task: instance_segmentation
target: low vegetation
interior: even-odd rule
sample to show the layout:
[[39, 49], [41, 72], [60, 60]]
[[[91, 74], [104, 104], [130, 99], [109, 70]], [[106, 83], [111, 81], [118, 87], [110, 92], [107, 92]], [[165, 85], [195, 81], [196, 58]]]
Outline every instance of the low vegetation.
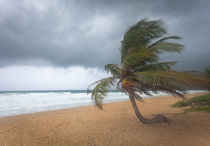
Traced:
[[210, 113], [210, 94], [206, 94], [208, 95], [197, 96], [192, 98], [188, 100], [183, 100], [176, 103], [171, 106], [174, 107], [190, 107], [186, 109], [185, 108], [184, 113], [186, 113], [190, 111], [205, 111]]

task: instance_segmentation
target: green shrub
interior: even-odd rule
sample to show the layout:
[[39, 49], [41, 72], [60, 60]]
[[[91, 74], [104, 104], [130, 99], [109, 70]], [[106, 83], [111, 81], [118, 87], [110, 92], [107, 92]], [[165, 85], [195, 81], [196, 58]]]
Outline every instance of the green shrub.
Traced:
[[203, 111], [210, 112], [210, 94], [206, 94], [208, 95], [205, 95], [194, 97], [188, 100], [185, 100], [179, 101], [172, 105], [172, 107], [182, 107], [189, 106], [190, 108], [184, 110], [185, 112], [192, 111]]

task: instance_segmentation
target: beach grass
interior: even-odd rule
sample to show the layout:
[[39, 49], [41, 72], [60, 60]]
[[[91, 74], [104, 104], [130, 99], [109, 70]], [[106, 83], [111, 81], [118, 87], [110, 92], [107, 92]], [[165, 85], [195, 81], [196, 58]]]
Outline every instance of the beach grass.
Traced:
[[187, 100], [185, 100], [179, 101], [173, 104], [172, 107], [190, 107], [186, 109], [184, 109], [184, 113], [186, 113], [190, 111], [203, 111], [210, 112], [210, 94], [205, 94], [207, 95], [196, 96]]

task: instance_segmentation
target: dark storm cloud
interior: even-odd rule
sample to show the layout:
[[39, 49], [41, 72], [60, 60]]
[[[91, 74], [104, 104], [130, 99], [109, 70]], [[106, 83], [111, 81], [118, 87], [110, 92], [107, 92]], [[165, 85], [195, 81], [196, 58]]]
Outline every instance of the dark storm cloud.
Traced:
[[75, 65], [79, 65], [87, 67], [97, 67], [102, 66], [107, 63], [118, 63], [120, 55], [118, 49], [123, 35], [128, 26], [133, 24], [142, 18], [146, 17], [152, 19], [162, 18], [166, 23], [170, 34], [182, 35], [183, 39], [182, 42], [186, 47], [185, 53], [178, 55], [164, 55], [163, 60], [168, 60], [169, 58], [173, 60], [178, 60], [184, 62], [177, 67], [184, 68], [187, 64], [187, 68], [194, 69], [200, 69], [206, 65], [210, 64], [208, 55], [210, 51], [209, 33], [210, 27], [210, 17], [208, 16], [210, 9], [210, 2], [207, 0], [159, 0], [155, 1], [141, 0], [132, 1], [110, 0], [83, 0], [79, 1], [73, 0], [22, 0], [18, 1], [14, 0], [0, 0], [0, 66], [17, 65], [54, 65], [64, 67]]

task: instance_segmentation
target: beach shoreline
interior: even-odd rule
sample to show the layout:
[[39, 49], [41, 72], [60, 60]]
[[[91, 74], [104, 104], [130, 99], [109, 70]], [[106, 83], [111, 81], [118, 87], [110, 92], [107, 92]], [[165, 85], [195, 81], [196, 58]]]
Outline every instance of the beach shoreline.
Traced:
[[[210, 145], [210, 114], [204, 112], [200, 113], [196, 112], [191, 112], [185, 115], [176, 116], [177, 113], [182, 113], [184, 108], [173, 108], [169, 106], [179, 100], [178, 98], [174, 98], [170, 96], [161, 96], [163, 97], [147, 98], [144, 99], [145, 103], [138, 102], [138, 105], [143, 115], [147, 117], [152, 117], [153, 114], [163, 114], [171, 120], [171, 124], [162, 123], [154, 125], [147, 125], [140, 123], [136, 117], [129, 101], [123, 101], [104, 104], [104, 110], [101, 111], [94, 106], [85, 106], [72, 108], [47, 111], [12, 116], [2, 117], [0, 119], [0, 145], [205, 145]], [[189, 98], [193, 96], [204, 94], [208, 92], [198, 93], [189, 94], [185, 97]]]
[[[85, 90], [76, 90], [56, 91], [50, 91], [13, 91], [7, 92], [5, 91], [0, 93], [0, 118], [3, 117], [19, 115], [25, 114], [34, 113], [45, 111], [51, 111], [63, 109], [75, 108], [85, 106], [90, 106], [94, 105], [94, 101], [92, 100], [90, 95], [88, 96]], [[123, 92], [114, 91], [116, 92], [110, 91], [104, 101], [104, 103], [111, 103], [129, 100], [129, 99], [128, 95], [121, 93]], [[151, 94], [154, 96], [150, 96], [143, 94], [140, 96], [145, 99], [148, 98], [155, 98], [165, 96], [170, 96], [165, 93], [159, 92], [155, 94]], [[199, 90], [190, 90], [189, 89], [188, 94], [195, 93], [203, 92], [205, 91]]]

